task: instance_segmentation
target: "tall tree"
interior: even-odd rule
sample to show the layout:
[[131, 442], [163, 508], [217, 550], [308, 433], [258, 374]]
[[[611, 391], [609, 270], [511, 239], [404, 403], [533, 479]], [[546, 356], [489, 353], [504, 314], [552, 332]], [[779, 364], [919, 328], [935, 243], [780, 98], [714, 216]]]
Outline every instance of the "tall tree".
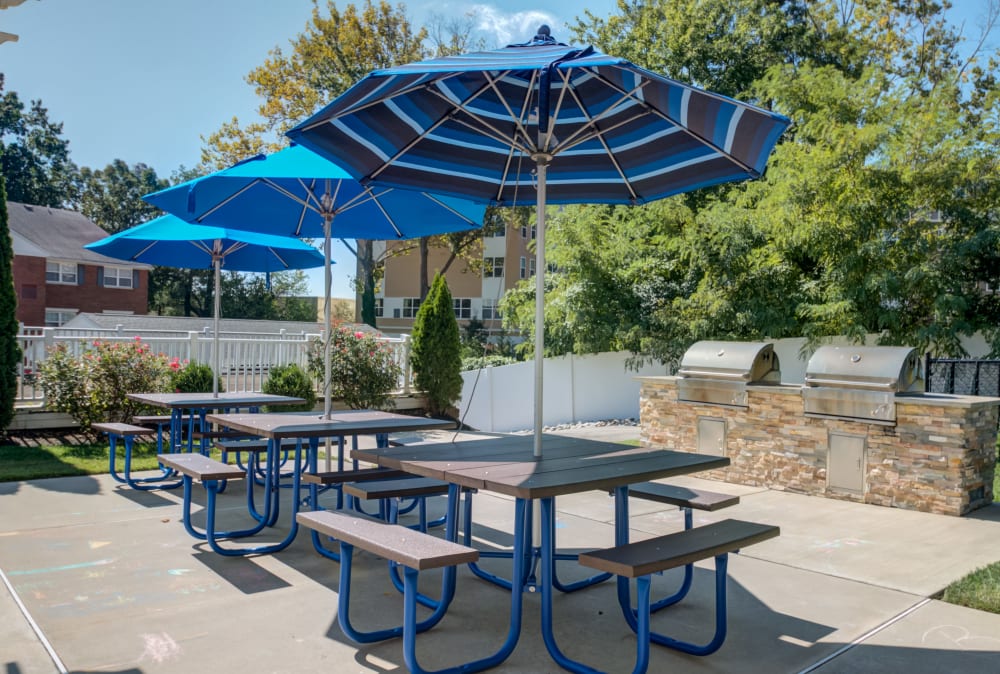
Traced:
[[[0, 175], [0, 434], [8, 427], [14, 416], [14, 402], [17, 386], [17, 369], [20, 362], [21, 350], [16, 338], [19, 328], [16, 316], [16, 297], [13, 279], [13, 258], [12, 241], [9, 229], [6, 194], [3, 175]], [[0, 142], [0, 158], [5, 150]]]
[[44, 206], [62, 207], [72, 201], [75, 193], [74, 181], [78, 169], [69, 159], [69, 141], [62, 137], [63, 125], [49, 120], [48, 111], [40, 101], [32, 101], [27, 110], [15, 91], [4, 92], [4, 76], [0, 74], [0, 141], [4, 146], [0, 168], [6, 183], [8, 198], [13, 201]]
[[428, 411], [431, 415], [438, 416], [447, 414], [454, 403], [460, 397], [462, 385], [461, 370], [461, 342], [460, 333], [454, 311], [452, 297], [443, 274], [437, 274], [425, 302], [421, 304], [414, 322], [412, 334], [411, 360], [416, 386], [425, 394]]
[[[433, 36], [424, 27], [417, 30], [412, 27], [402, 4], [393, 6], [384, 0], [365, 0], [363, 4], [348, 4], [342, 11], [330, 0], [326, 2], [324, 12], [318, 0], [313, 0], [313, 13], [303, 32], [291, 40], [288, 49], [276, 47], [262, 65], [252, 71], [246, 78], [262, 101], [257, 111], [262, 121], [242, 125], [236, 117], [207, 138], [202, 157], [204, 165], [216, 167], [226, 166], [256, 152], [277, 149], [283, 142], [282, 133], [346, 90], [370, 71], [424, 58], [434, 53], [455, 53], [475, 46], [471, 16], [451, 22], [438, 19], [433, 22]], [[361, 299], [357, 306], [358, 318], [364, 323], [375, 324], [375, 289], [380, 261], [374, 258], [371, 242], [362, 239], [347, 248], [358, 257], [356, 289]], [[421, 245], [422, 255], [431, 246], [446, 247], [457, 255], [469, 245], [456, 237], [444, 238], [435, 237]], [[426, 292], [426, 273], [421, 281]]]
[[105, 230], [113, 234], [150, 220], [159, 214], [159, 209], [140, 199], [144, 195], [170, 186], [168, 181], [158, 178], [154, 169], [140, 162], [132, 166], [117, 158], [103, 170], [96, 170], [86, 167], [80, 169], [77, 207], [82, 213]]
[[[968, 48], [946, 18], [947, 4], [869, 0], [847, 3], [812, 0], [800, 3], [809, 40], [776, 46], [767, 53], [789, 53], [789, 58], [770, 60], [732, 95], [763, 102], [793, 118], [793, 126], [774, 152], [764, 179], [636, 208], [583, 207], [567, 209], [553, 218], [551, 258], [557, 265], [546, 306], [546, 330], [553, 331], [553, 348], [582, 351], [618, 346], [660, 360], [675, 360], [695, 339], [754, 339], [805, 336], [816, 342], [828, 336], [878, 334], [885, 343], [905, 344], [943, 354], [962, 354], [962, 338], [981, 330], [996, 355], [1000, 353], [1000, 227], [996, 207], [1000, 190], [1000, 97], [997, 54], [981, 54], [982, 38]], [[650, 11], [669, 15], [678, 7], [695, 7], [684, 0], [669, 0], [654, 7], [627, 4], [629, 24], [643, 27], [619, 44], [650, 60], [672, 42], [677, 23], [652, 21]], [[504, 305], [505, 319], [515, 327], [529, 327], [530, 288], [519, 288]], [[696, 7], [708, 13], [755, 6], [755, 1], [701, 0]], [[717, 70], [692, 66], [688, 71], [708, 80]], [[997, 4], [990, 2], [986, 33], [995, 25]], [[764, 3], [765, 14], [785, 3]], [[758, 43], [750, 41], [748, 55], [757, 53]]]

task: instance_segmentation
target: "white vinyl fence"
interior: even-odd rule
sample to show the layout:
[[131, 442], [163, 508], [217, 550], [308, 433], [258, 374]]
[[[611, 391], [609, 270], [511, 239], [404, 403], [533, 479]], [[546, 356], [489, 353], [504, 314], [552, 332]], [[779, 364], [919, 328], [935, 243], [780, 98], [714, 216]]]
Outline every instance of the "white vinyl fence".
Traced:
[[[626, 369], [627, 353], [603, 353], [593, 355], [552, 358], [545, 360], [543, 402], [544, 425], [551, 426], [562, 424], [611, 419], [639, 418], [639, 386], [636, 376], [668, 375], [666, 365], [645, 366], [638, 371]], [[530, 429], [533, 425], [533, 391], [534, 363], [529, 361], [462, 373], [464, 380], [459, 410], [466, 424], [479, 430], [493, 432], [507, 432]]]
[[[138, 337], [154, 351], [179, 360], [212, 364], [213, 335], [209, 329], [199, 332], [160, 331], [150, 330], [127, 333], [121, 330], [108, 330], [25, 327], [17, 337], [22, 353], [15, 404], [44, 404], [44, 395], [37, 377], [38, 365], [45, 357], [48, 350], [57, 344], [65, 344], [73, 355], [80, 355], [94, 342], [130, 342]], [[281, 333], [219, 333], [220, 371], [225, 391], [260, 391], [270, 369], [275, 366], [293, 363], [306, 368], [308, 346], [311, 339], [322, 338], [322, 334]], [[392, 347], [394, 358], [404, 371], [398, 386], [402, 392], [409, 393], [411, 378], [409, 363], [409, 336], [392, 338], [380, 338]]]

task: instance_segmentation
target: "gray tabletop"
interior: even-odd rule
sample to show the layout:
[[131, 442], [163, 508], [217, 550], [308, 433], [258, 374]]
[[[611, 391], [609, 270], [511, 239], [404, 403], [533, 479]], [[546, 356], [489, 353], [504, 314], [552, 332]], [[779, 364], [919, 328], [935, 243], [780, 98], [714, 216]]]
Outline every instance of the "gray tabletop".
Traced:
[[216, 397], [211, 393], [128, 393], [127, 398], [153, 406], [172, 409], [216, 409], [230, 407], [244, 407], [266, 405], [291, 405], [305, 403], [303, 399], [294, 397], [250, 392], [220, 392]]
[[231, 414], [209, 414], [207, 420], [228, 428], [274, 439], [294, 438], [325, 437], [360, 434], [370, 434], [454, 428], [456, 424], [452, 421], [412, 416], [375, 410], [334, 411], [329, 419], [324, 419], [320, 412], [297, 413]]
[[533, 458], [533, 436], [513, 436], [424, 445], [414, 448], [357, 449], [353, 453], [354, 458], [419, 475], [445, 480], [466, 487], [487, 490], [525, 499], [535, 499], [599, 489], [608, 489], [633, 483], [720, 468], [729, 465], [729, 458], [552, 435], [543, 437], [543, 459]]

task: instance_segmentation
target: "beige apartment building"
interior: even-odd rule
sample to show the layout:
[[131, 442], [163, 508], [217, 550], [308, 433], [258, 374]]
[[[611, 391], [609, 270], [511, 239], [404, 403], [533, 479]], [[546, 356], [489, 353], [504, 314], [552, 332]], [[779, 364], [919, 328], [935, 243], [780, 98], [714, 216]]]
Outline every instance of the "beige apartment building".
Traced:
[[[483, 260], [482, 271], [468, 269], [463, 260], [456, 260], [447, 271], [446, 277], [453, 299], [455, 314], [461, 326], [474, 318], [483, 321], [484, 327], [492, 332], [499, 331], [501, 323], [498, 305], [505, 292], [521, 280], [532, 277], [535, 271], [535, 256], [529, 245], [535, 234], [534, 223], [523, 226], [499, 226], [491, 228], [484, 227], [478, 257]], [[415, 247], [405, 254], [385, 258], [384, 277], [376, 296], [376, 316], [378, 329], [388, 333], [407, 333], [411, 331], [414, 319], [419, 308], [419, 253]], [[430, 247], [428, 263], [429, 278], [447, 262], [448, 253], [444, 249]], [[401, 248], [408, 244], [396, 242], [375, 242], [374, 254], [377, 260], [386, 253], [386, 246]]]

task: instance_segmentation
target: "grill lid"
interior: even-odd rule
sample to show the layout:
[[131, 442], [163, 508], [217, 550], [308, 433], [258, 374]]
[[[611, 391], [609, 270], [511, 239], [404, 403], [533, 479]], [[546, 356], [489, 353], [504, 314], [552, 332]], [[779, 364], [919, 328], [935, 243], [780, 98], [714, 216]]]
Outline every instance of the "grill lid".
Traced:
[[738, 381], [747, 383], [762, 381], [775, 382], [780, 381], [780, 373], [777, 355], [773, 351], [773, 344], [760, 342], [710, 341], [699, 341], [692, 345], [683, 356], [677, 373], [678, 377]]
[[678, 399], [684, 401], [748, 407], [746, 385], [755, 382], [781, 382], [777, 356], [771, 343], [711, 341], [701, 341], [694, 344], [685, 352], [677, 373]]
[[818, 348], [808, 362], [806, 370], [805, 383], [807, 387], [821, 386], [826, 387], [863, 389], [893, 392], [912, 392], [925, 390], [922, 372], [922, 363], [915, 349], [909, 347], [869, 346], [823, 346]]
[[895, 394], [903, 392], [923, 391], [924, 383], [920, 359], [915, 349], [908, 347], [891, 347], [826, 346], [818, 348], [807, 364], [805, 386], [802, 390], [805, 415], [831, 416], [882, 424], [894, 424], [896, 419]]

